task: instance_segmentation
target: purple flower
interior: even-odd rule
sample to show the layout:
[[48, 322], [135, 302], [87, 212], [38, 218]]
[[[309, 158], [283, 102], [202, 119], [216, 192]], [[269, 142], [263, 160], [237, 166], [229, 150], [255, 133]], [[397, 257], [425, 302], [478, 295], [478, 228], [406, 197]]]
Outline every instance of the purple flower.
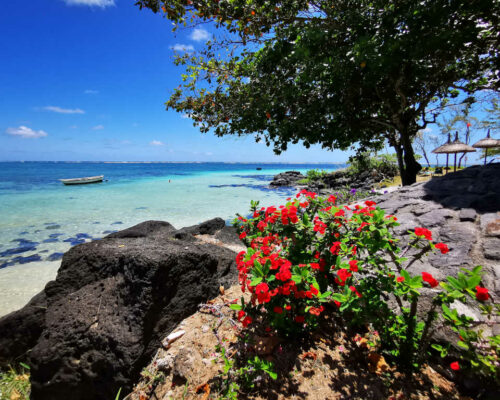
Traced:
[[350, 190], [350, 192], [352, 195], [356, 194], [356, 188], [355, 190], [354, 188]]
[[386, 191], [385, 189], [384, 194], [388, 193], [387, 189]]

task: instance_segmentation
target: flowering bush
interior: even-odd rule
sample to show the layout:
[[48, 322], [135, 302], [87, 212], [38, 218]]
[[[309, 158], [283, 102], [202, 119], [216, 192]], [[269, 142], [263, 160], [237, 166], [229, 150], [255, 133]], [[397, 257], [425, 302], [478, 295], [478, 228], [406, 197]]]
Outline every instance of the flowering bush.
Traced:
[[[449, 252], [446, 243], [433, 243], [431, 231], [418, 226], [410, 233], [409, 244], [401, 250], [391, 230], [398, 225], [396, 216], [386, 214], [372, 201], [365, 201], [362, 205], [338, 206], [336, 197], [321, 198], [314, 193], [303, 190], [294, 198], [289, 198], [286, 204], [278, 207], [259, 208], [258, 201], [251, 204], [251, 218], [238, 217], [235, 221], [240, 233], [240, 237], [249, 247], [237, 255], [240, 289], [252, 293], [250, 302], [232, 305], [244, 327], [262, 326], [276, 330], [283, 336], [299, 335], [316, 327], [326, 307], [332, 306], [345, 317], [345, 322], [358, 327], [371, 326], [379, 332], [383, 351], [406, 367], [419, 366], [428, 353], [430, 341], [435, 328], [446, 324], [461, 336], [459, 347], [469, 346], [463, 357], [473, 363], [483, 363], [471, 346], [471, 341], [478, 340], [471, 327], [475, 322], [450, 307], [454, 301], [489, 301], [488, 291], [481, 286], [481, 267], [459, 274], [458, 278], [448, 277], [446, 282], [439, 282], [429, 273], [425, 272], [417, 276], [411, 276], [407, 269], [414, 262], [430, 251]], [[418, 301], [424, 289], [433, 296], [429, 310], [420, 310]], [[487, 362], [490, 372], [498, 367], [498, 346]], [[440, 347], [441, 354], [446, 355], [446, 348]], [[404, 256], [413, 253], [411, 260]]]

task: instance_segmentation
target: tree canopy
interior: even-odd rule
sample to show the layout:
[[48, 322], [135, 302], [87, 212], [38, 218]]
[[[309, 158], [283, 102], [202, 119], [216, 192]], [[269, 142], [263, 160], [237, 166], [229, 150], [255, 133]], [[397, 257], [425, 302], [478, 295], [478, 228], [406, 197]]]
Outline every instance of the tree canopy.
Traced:
[[166, 105], [191, 117], [204, 133], [212, 129], [219, 137], [228, 134], [243, 135], [252, 134], [272, 145], [277, 153], [287, 149], [287, 144], [302, 141], [306, 147], [319, 143], [325, 148], [346, 149], [356, 144], [360, 150], [378, 148], [386, 139], [395, 148], [404, 185], [413, 183], [420, 168], [414, 157], [412, 140], [418, 132], [432, 122], [452, 98], [472, 103], [474, 93], [480, 90], [498, 91], [500, 68], [498, 54], [500, 36], [498, 28], [499, 2], [492, 0], [404, 0], [393, 2], [378, 0], [272, 1], [215, 0], [211, 1], [181, 0], [170, 1], [138, 0], [137, 4], [163, 14], [177, 25], [212, 21], [222, 34], [207, 44], [202, 52], [181, 54], [175, 62], [186, 67], [183, 83], [175, 89]]

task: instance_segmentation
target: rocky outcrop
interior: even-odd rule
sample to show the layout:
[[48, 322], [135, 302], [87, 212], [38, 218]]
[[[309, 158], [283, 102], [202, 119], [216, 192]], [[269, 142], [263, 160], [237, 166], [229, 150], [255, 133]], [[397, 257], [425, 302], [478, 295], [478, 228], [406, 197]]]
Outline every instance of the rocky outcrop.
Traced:
[[[120, 232], [114, 233], [101, 240], [76, 246], [64, 255], [56, 280], [48, 283], [44, 291], [23, 308], [0, 319], [0, 360], [6, 362], [29, 351], [33, 400], [84, 399], [113, 399], [120, 388], [127, 392], [163, 338], [182, 320], [196, 311], [198, 305], [217, 295], [221, 285], [227, 287], [236, 282], [235, 253], [221, 245], [227, 239], [234, 244], [238, 236], [218, 218], [193, 227], [177, 230], [167, 222], [148, 221]], [[213, 244], [196, 239], [196, 235], [218, 235]]]
[[336, 190], [347, 189], [354, 189], [358, 190], [369, 191], [378, 183], [395, 176], [393, 171], [386, 171], [382, 172], [375, 169], [368, 171], [364, 171], [358, 174], [354, 174], [350, 171], [346, 169], [342, 169], [316, 178], [309, 178], [307, 184], [300, 183], [298, 182], [306, 177], [297, 171], [289, 171], [276, 175], [270, 185], [271, 187], [289, 186], [293, 186], [298, 188], [302, 188], [322, 194], [326, 194]]
[[273, 181], [271, 181], [270, 186], [278, 187], [287, 186], [297, 186], [297, 181], [307, 178], [298, 171], [287, 171], [274, 176]]
[[[482, 264], [484, 273], [483, 282], [497, 302], [500, 297], [500, 233], [498, 229], [500, 225], [500, 163], [486, 166], [475, 166], [441, 177], [435, 177], [425, 183], [418, 183], [378, 197], [373, 200], [388, 213], [396, 215], [400, 224], [396, 231], [403, 242], [407, 241], [407, 231], [419, 226], [430, 229], [435, 242], [441, 241], [447, 244], [450, 250], [447, 254], [432, 254], [428, 258], [415, 262], [408, 270], [419, 275], [422, 271], [431, 272], [436, 279], [441, 280], [450, 275], [455, 277], [462, 267], [469, 268]], [[500, 335], [500, 325], [497, 324], [485, 329]], [[469, 314], [479, 317], [477, 310], [468, 309]]]

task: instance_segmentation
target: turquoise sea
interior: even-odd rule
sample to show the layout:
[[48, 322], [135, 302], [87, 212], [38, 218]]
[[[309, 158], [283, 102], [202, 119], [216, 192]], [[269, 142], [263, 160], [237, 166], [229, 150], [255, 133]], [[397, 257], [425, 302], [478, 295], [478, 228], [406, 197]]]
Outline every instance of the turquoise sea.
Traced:
[[[287, 170], [298, 170], [304, 173], [310, 169], [334, 170], [344, 166], [331, 164], [246, 164], [212, 163], [145, 163], [47, 162], [0, 162], [0, 316], [20, 308], [50, 280], [55, 278], [62, 254], [72, 246], [101, 238], [114, 231], [121, 230], [143, 221], [152, 219], [168, 221], [178, 228], [195, 224], [214, 217], [221, 217], [230, 221], [236, 213], [246, 214], [251, 200], [260, 200], [262, 205], [278, 204], [295, 192], [292, 188], [270, 189], [268, 185], [274, 175]], [[104, 174], [106, 182], [96, 184], [72, 186], [63, 186], [57, 179], [91, 176]]]

